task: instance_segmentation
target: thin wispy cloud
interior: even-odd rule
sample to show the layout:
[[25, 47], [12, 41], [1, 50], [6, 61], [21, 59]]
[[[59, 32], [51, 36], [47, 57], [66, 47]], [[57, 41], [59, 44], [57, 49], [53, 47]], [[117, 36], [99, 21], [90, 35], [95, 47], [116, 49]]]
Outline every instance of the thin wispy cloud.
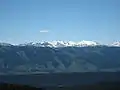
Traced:
[[50, 31], [46, 30], [40, 30], [40, 33], [48, 33]]

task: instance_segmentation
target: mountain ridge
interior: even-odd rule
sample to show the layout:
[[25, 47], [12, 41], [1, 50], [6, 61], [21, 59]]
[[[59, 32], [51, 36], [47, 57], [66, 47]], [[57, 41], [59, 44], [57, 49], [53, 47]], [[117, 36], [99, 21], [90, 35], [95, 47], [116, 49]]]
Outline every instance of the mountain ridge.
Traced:
[[32, 45], [28, 45], [22, 46], [18, 45], [18, 46], [11, 45], [5, 46], [7, 45], [0, 45], [0, 73], [39, 73], [62, 72], [99, 72], [101, 71], [110, 72], [108, 71], [113, 72], [120, 71], [120, 47], [102, 46], [96, 46], [74, 47], [76, 46], [68, 47], [62, 47], [57, 48], [51, 47], [40, 47]]
[[21, 44], [14, 44], [4, 43], [0, 43], [0, 45], [7, 46], [13, 46], [11, 45], [16, 46], [29, 46], [44, 47], [57, 47], [55, 48], [60, 47], [72, 47], [72, 46], [76, 47], [80, 47], [95, 46], [110, 46], [119, 47], [120, 46], [120, 42], [119, 41], [115, 42], [114, 42], [111, 44], [101, 44], [97, 42], [93, 41], [86, 41], [84, 40], [76, 42], [74, 41], [63, 41], [57, 40], [59, 41], [55, 40], [57, 41], [50, 41], [36, 42], [37, 43], [32, 42]]

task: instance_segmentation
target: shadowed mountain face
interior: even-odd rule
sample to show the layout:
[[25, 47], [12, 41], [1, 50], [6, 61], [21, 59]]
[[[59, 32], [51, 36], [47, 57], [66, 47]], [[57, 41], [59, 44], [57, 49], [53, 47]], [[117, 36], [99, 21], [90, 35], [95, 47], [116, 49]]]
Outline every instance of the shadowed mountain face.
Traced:
[[6, 46], [0, 45], [0, 74], [9, 73], [30, 73], [55, 72], [89, 72], [108, 71], [119, 71], [120, 69], [120, 47], [108, 47], [104, 46], [78, 47], [69, 47], [55, 48], [45, 47], [27, 46]]

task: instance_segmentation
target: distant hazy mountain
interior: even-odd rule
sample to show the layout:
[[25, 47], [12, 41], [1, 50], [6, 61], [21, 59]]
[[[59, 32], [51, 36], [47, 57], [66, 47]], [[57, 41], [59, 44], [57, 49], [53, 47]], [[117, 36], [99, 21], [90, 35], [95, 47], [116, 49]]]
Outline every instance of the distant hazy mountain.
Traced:
[[67, 42], [61, 41], [52, 41], [54, 42], [49, 42], [33, 43], [29, 43], [17, 45], [13, 45], [5, 43], [0, 43], [0, 74], [7, 73], [34, 73], [61, 72], [87, 72], [114, 71], [119, 71], [120, 69], [120, 47], [112, 45], [111, 46], [103, 45], [97, 43], [92, 41], [84, 41], [78, 42], [76, 43], [71, 41]]

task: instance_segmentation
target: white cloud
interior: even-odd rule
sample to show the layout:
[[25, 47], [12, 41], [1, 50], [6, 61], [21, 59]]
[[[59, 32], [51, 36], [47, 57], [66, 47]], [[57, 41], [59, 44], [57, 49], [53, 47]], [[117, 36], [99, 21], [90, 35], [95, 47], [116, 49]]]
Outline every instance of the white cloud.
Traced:
[[40, 33], [48, 33], [50, 31], [46, 30], [40, 30]]

